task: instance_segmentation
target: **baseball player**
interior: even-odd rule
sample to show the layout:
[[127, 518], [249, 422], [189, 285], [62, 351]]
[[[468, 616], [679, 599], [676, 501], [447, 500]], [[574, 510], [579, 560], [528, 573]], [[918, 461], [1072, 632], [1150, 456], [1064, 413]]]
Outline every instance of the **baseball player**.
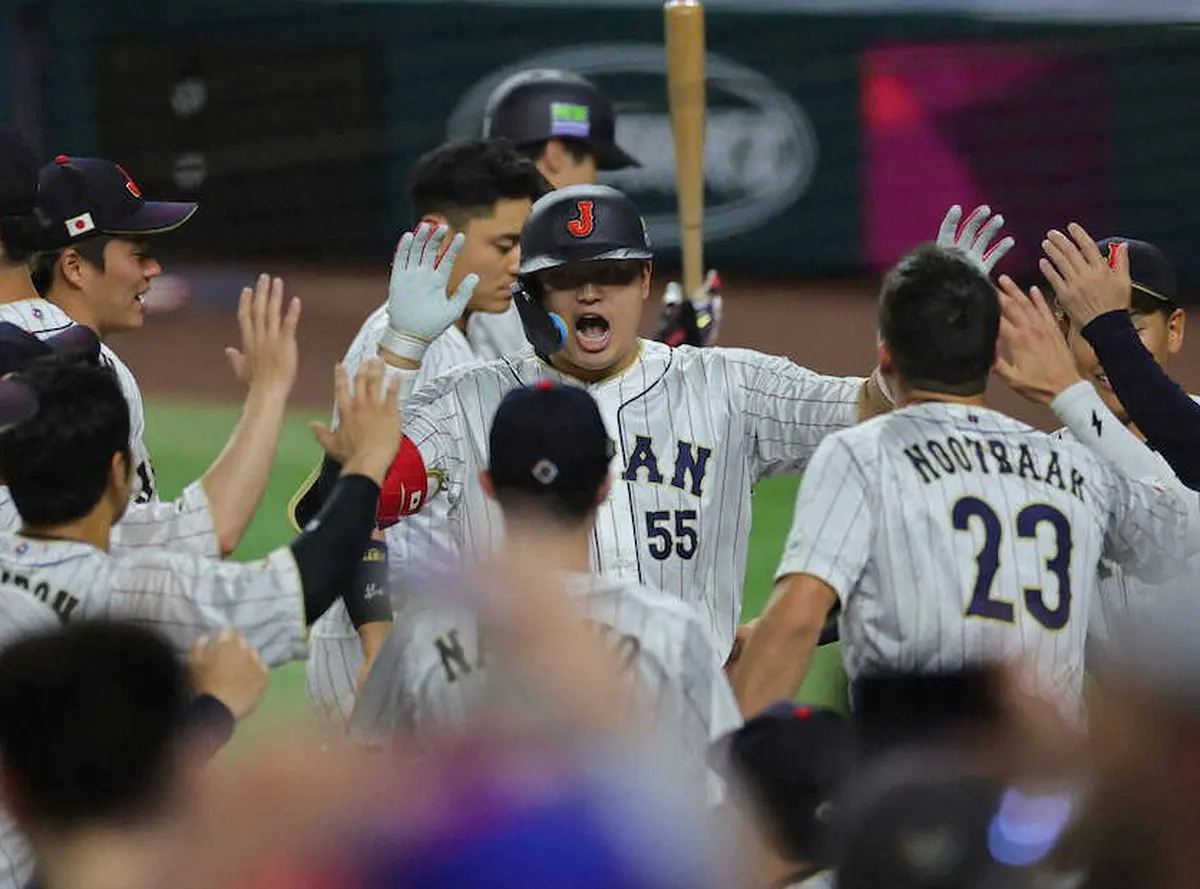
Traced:
[[1054, 439], [983, 405], [983, 392], [996, 357], [1000, 320], [999, 298], [985, 274], [961, 251], [926, 244], [903, 259], [886, 278], [880, 297], [880, 365], [894, 382], [899, 406], [890, 415], [825, 438], [807, 471], [770, 605], [749, 639], [732, 679], [744, 714], [794, 693], [804, 677], [815, 641], [829, 613], [836, 608], [849, 678], [879, 672], [952, 669], [970, 663], [1017, 659], [1031, 667], [1035, 687], [1076, 716], [1081, 706], [1084, 646], [1101, 559], [1112, 559], [1143, 579], [1167, 578], [1181, 571], [1188, 546], [1186, 511], [1171, 489], [1131, 479], [1081, 445]]
[[[484, 115], [483, 138], [507, 138], [536, 163], [538, 169], [553, 188], [595, 183], [598, 173], [642, 166], [615, 141], [616, 117], [612, 102], [585, 77], [560, 69], [531, 69], [514, 74], [497, 86], [489, 98]], [[678, 282], [670, 282], [665, 289], [662, 311], [654, 338], [673, 346], [685, 344], [700, 346], [715, 344], [721, 319], [722, 298], [720, 277], [711, 270], [703, 283], [701, 295], [685, 300]], [[477, 353], [487, 358], [498, 358], [525, 348], [524, 330], [514, 308], [502, 314], [473, 316], [466, 331]]]
[[[635, 688], [673, 737], [677, 736], [701, 766], [709, 742], [742, 723], [706, 620], [693, 607], [650, 587], [586, 573], [598, 509], [611, 487], [609, 468], [614, 448], [594, 399], [582, 387], [544, 382], [510, 391], [499, 403], [489, 434], [489, 461], [482, 483], [486, 495], [498, 503], [506, 525], [506, 547], [531, 546], [527, 529], [535, 527], [541, 550], [546, 535], [563, 541], [561, 553], [546, 570], [561, 570], [581, 614], [596, 623], [627, 669], [636, 677]], [[443, 597], [435, 601], [412, 596], [399, 604], [395, 625], [372, 668], [351, 720], [352, 733], [364, 739], [383, 741], [405, 729], [419, 729], [464, 719], [485, 689], [487, 659], [480, 645], [480, 626], [469, 609], [450, 606]]]
[[[510, 307], [517, 268], [521, 230], [533, 201], [548, 189], [532, 163], [500, 141], [465, 140], [446, 144], [422, 156], [410, 174], [409, 199], [415, 218], [447, 222], [465, 236], [460, 253], [448, 258], [456, 272], [450, 283], [455, 290], [475, 286], [469, 301], [451, 326], [431, 343], [419, 376], [422, 383], [456, 367], [482, 363], [464, 334], [468, 319], [480, 314], [492, 314]], [[355, 686], [366, 660], [382, 640], [386, 627], [362, 627], [357, 633], [343, 607], [337, 604], [313, 626], [306, 669], [308, 697], [319, 718], [343, 728], [353, 705]], [[446, 528], [445, 505], [437, 504], [412, 521], [389, 530], [385, 544], [377, 540], [366, 554], [374, 576], [381, 574], [388, 559], [403, 573], [430, 559], [430, 548], [449, 549], [444, 558], [453, 554], [452, 537]], [[387, 326], [386, 306], [382, 306], [364, 322], [342, 361], [351, 372], [365, 359], [374, 356]], [[297, 531], [309, 516], [293, 517]]]
[[[870, 378], [823, 376], [783, 358], [743, 349], [672, 347], [638, 338], [638, 322], [650, 285], [652, 256], [636, 205], [620, 191], [604, 186], [573, 186], [539, 198], [523, 230], [518, 296], [532, 347], [498, 361], [445, 373], [409, 397], [428, 343], [456, 318], [466, 296], [446, 297], [451, 266], [433, 261], [448, 231], [424, 226], [402, 238], [393, 269], [385, 329], [379, 351], [400, 379], [407, 434], [385, 485], [380, 519], [385, 525], [419, 511], [430, 497], [429, 475], [441, 480], [432, 499], [443, 499], [453, 537], [464, 553], [488, 552], [503, 541], [500, 512], [478, 483], [478, 473], [488, 465], [487, 426], [506, 391], [542, 380], [582, 383], [595, 398], [616, 449], [612, 488], [598, 511], [590, 552], [594, 572], [655, 587], [698, 607], [727, 655], [741, 611], [753, 484], [768, 476], [802, 472], [822, 437], [889, 408], [876, 371]], [[320, 500], [319, 484], [303, 499]]]
[[[48, 230], [42, 237], [55, 248], [38, 253], [34, 278], [40, 294], [26, 288], [0, 304], [0, 319], [45, 338], [79, 323], [97, 332], [102, 337], [143, 325], [142, 298], [161, 269], [150, 248], [155, 238], [184, 224], [198, 209], [193, 203], [148, 201], [122, 167], [104, 159], [58, 157], [30, 185], [37, 190], [38, 210]], [[226, 448], [202, 478], [173, 503], [158, 502], [151, 460], [143, 442], [144, 418], [141, 392], [131, 371], [107, 344], [100, 345], [103, 361], [115, 370], [131, 410], [131, 449], [135, 462], [135, 501], [114, 534], [117, 547], [166, 546], [181, 548], [213, 542], [209, 522], [216, 525], [216, 546], [200, 552], [211, 556], [228, 555], [237, 547], [261, 498], [276, 451], [288, 395], [295, 378], [295, 330], [301, 305], [294, 299], [284, 308], [282, 282], [261, 275], [253, 292], [244, 288], [238, 310], [243, 350], [226, 350], [238, 375], [248, 386], [245, 410]], [[0, 485], [0, 528], [15, 529], [20, 520], [7, 490]]]

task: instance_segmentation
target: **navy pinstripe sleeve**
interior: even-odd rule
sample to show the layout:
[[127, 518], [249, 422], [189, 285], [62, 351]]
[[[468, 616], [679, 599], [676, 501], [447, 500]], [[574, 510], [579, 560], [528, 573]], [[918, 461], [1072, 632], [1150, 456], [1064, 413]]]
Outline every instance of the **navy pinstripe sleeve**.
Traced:
[[1165, 458], [1182, 483], [1195, 490], [1200, 490], [1200, 404], [1195, 403], [1180, 386], [1168, 377], [1143, 344], [1127, 312], [1119, 310], [1099, 315], [1082, 329], [1082, 333], [1094, 350], [1117, 395], [1132, 421], [1146, 438], [1148, 443]]

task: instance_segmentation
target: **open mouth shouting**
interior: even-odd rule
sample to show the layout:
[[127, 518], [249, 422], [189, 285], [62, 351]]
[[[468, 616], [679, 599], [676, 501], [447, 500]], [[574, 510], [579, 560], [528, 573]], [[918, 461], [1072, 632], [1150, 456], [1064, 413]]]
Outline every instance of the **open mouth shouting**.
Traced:
[[597, 314], [587, 313], [577, 317], [575, 324], [575, 338], [580, 347], [584, 352], [593, 353], [599, 353], [608, 348], [611, 340], [611, 329], [608, 320]]

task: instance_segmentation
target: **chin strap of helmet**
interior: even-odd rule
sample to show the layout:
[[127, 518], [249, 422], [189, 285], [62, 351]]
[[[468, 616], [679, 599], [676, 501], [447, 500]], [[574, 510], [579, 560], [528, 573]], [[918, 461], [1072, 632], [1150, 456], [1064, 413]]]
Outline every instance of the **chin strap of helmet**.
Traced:
[[544, 361], [549, 362], [551, 356], [562, 349], [565, 344], [567, 336], [566, 324], [560, 316], [547, 310], [542, 306], [540, 289], [536, 281], [531, 277], [525, 277], [514, 284], [512, 290], [514, 301], [521, 319], [527, 340], [532, 344], [537, 355]]

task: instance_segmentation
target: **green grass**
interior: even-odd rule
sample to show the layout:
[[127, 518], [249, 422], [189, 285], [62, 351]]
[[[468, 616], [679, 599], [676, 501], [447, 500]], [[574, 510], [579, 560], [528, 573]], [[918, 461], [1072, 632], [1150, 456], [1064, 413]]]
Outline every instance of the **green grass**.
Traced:
[[[170, 499], [201, 474], [218, 452], [238, 419], [236, 408], [155, 400], [146, 404], [147, 426], [146, 440], [153, 457], [162, 498]], [[234, 558], [254, 559], [289, 541], [293, 532], [286, 518], [286, 507], [293, 492], [320, 458], [320, 451], [306, 425], [316, 414], [291, 414], [285, 426], [277, 462], [262, 505]], [[765, 481], [754, 494], [754, 516], [747, 570], [744, 613], [747, 618], [758, 614], [770, 593], [773, 575], [790, 523], [798, 479], [784, 478]], [[258, 712], [248, 722], [243, 735], [306, 711], [303, 663], [296, 663], [274, 670], [268, 694]], [[838, 645], [819, 650], [799, 699], [845, 709], [845, 682]]]

